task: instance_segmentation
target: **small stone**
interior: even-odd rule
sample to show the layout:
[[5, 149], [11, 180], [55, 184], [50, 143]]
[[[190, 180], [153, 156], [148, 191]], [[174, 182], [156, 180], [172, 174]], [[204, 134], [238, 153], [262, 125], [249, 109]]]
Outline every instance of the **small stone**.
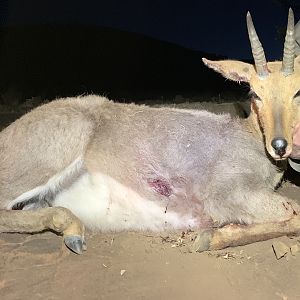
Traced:
[[291, 246], [290, 249], [292, 255], [295, 256], [297, 252], [298, 253], [300, 250], [300, 248], [298, 244], [295, 244]]
[[226, 253], [223, 257], [224, 259], [228, 259], [229, 257], [229, 253]]
[[285, 256], [286, 254], [290, 252], [290, 248], [287, 245], [280, 241], [274, 241], [272, 245], [273, 250], [277, 259], [278, 260]]
[[120, 273], [121, 276], [123, 276], [126, 271], [127, 270], [121, 270]]

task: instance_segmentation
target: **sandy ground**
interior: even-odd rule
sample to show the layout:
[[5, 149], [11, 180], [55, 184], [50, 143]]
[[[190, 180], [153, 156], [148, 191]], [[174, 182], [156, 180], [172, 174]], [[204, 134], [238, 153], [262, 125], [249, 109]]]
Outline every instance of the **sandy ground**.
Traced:
[[[51, 233], [33, 235], [9, 234], [0, 234], [0, 300], [31, 299], [177, 299], [252, 299], [280, 299], [284, 300], [300, 299], [300, 252], [296, 252], [300, 244], [300, 238], [290, 238], [286, 237], [236, 248], [204, 253], [190, 253], [188, 245], [193, 232], [183, 237], [181, 232], [170, 235], [166, 233], [159, 234], [130, 232], [103, 234], [95, 234], [88, 232], [86, 237], [89, 249], [81, 256], [71, 253], [63, 245], [62, 238]], [[281, 241], [287, 246], [296, 250], [291, 253], [289, 249], [282, 259], [276, 259], [272, 246], [275, 241]], [[298, 198], [300, 188], [286, 182], [279, 192], [294, 199]]]
[[[272, 246], [275, 240], [257, 243], [251, 245], [218, 251], [202, 253], [191, 253], [185, 243], [189, 241], [189, 235], [181, 241], [181, 233], [170, 235], [165, 233], [158, 235], [147, 233], [124, 232], [115, 234], [87, 234], [88, 249], [83, 255], [79, 256], [69, 252], [62, 243], [62, 238], [50, 233], [34, 235], [8, 234], [0, 234], [0, 299], [10, 300], [23, 299], [206, 299], [290, 299], [300, 299], [300, 252], [293, 255], [289, 252], [279, 260], [275, 257]], [[282, 241], [288, 246], [300, 245], [297, 238], [283, 237], [275, 241]], [[300, 192], [298, 187], [286, 186], [281, 192], [293, 196]]]

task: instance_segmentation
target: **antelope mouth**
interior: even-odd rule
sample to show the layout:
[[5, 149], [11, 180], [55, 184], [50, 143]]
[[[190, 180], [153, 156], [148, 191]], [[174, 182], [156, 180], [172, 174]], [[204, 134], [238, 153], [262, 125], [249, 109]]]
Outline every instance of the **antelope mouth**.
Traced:
[[276, 161], [281, 161], [285, 160], [290, 156], [286, 155], [281, 157], [280, 156], [276, 157], [274, 157], [272, 158]]
[[288, 149], [283, 153], [276, 153], [272, 148], [271, 151], [268, 150], [269, 153], [272, 158], [276, 161], [281, 161], [285, 160], [289, 158], [292, 152], [292, 150]]

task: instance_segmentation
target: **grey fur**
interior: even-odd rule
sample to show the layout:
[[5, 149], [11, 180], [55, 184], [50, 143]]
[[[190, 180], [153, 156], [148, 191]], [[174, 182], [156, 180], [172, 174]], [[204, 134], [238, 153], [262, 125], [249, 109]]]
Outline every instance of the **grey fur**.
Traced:
[[[149, 200], [168, 207], [166, 213], [175, 212], [182, 216], [187, 212], [192, 213], [197, 220], [197, 227], [207, 227], [213, 224], [263, 222], [289, 218], [293, 210], [285, 209], [282, 203], [287, 200], [272, 191], [282, 173], [266, 155], [264, 145], [255, 132], [248, 132], [248, 121], [239, 120], [226, 115], [216, 115], [206, 111], [182, 110], [171, 108], [152, 108], [145, 106], [118, 104], [98, 96], [89, 96], [76, 98], [58, 100], [36, 109], [9, 126], [0, 134], [0, 208], [6, 209], [12, 201], [22, 194], [44, 184], [52, 177], [61, 172], [78, 157], [83, 157], [83, 165], [75, 172], [65, 177], [67, 184], [63, 184], [51, 194], [53, 198], [78, 178], [78, 174], [99, 172], [105, 174]], [[171, 194], [165, 195], [152, 188], [149, 182], [161, 180], [164, 189], [168, 184]], [[52, 203], [48, 195], [47, 203]], [[36, 199], [42, 198], [37, 195]]]

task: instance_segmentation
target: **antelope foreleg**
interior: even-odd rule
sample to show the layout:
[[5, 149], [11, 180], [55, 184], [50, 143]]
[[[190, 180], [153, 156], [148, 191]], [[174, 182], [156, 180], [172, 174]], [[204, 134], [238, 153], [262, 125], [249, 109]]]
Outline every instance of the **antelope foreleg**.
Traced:
[[32, 233], [41, 232], [47, 230], [51, 230], [57, 233], [62, 233], [66, 246], [77, 254], [81, 254], [84, 249], [85, 251], [84, 231], [84, 227], [80, 220], [67, 209], [62, 207], [52, 207], [50, 208], [44, 208], [33, 210], [0, 210], [0, 232], [5, 232]]
[[286, 221], [265, 223], [248, 225], [237, 225], [233, 224], [227, 225], [221, 228], [205, 230], [198, 234], [192, 247], [192, 251], [201, 252], [211, 250], [219, 250], [221, 249], [249, 244], [274, 238], [287, 235], [300, 235], [300, 216], [297, 215]]

